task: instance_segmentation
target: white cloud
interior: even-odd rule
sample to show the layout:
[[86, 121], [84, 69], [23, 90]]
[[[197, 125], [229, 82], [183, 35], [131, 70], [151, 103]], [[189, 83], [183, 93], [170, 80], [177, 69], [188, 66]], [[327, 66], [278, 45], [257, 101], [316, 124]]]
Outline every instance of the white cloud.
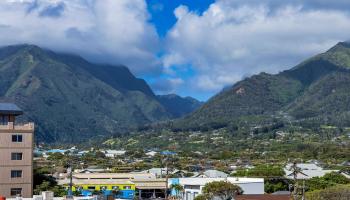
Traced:
[[35, 44], [58, 51], [66, 51], [76, 53], [97, 62], [117, 64], [124, 64], [130, 67], [134, 72], [141, 73], [160, 71], [160, 64], [156, 56], [160, 46], [158, 36], [153, 25], [148, 23], [149, 17], [145, 0], [34, 0], [10, 0], [6, 1], [0, 1], [0, 45], [7, 45], [21, 43], [28, 43]]
[[184, 80], [180, 78], [160, 78], [151, 84], [151, 85], [153, 89], [154, 89], [156, 93], [160, 94], [164, 94], [175, 93], [177, 88], [178, 88], [184, 84]]
[[188, 84], [204, 91], [216, 92], [222, 89], [225, 85], [234, 83], [246, 76], [264, 71], [274, 73], [287, 69], [308, 57], [326, 50], [338, 42], [350, 39], [350, 15], [344, 11], [332, 9], [328, 10], [322, 8], [306, 9], [302, 3], [286, 5], [287, 4], [272, 7], [265, 3], [245, 4], [238, 5], [239, 0], [219, 0], [214, 3], [203, 13], [192, 12], [185, 6], [178, 7], [174, 12], [177, 18], [177, 22], [167, 35], [166, 53], [162, 60], [166, 67], [175, 66], [185, 66], [192, 65], [197, 75]]

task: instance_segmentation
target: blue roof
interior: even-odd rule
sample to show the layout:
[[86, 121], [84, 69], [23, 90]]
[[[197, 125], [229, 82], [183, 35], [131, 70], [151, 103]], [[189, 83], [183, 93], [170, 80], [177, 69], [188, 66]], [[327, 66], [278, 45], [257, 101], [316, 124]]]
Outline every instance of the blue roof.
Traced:
[[12, 103], [0, 103], [0, 114], [6, 114], [15, 115], [19, 115], [23, 114], [23, 111], [16, 105]]
[[175, 152], [167, 151], [162, 151], [161, 154], [164, 155], [175, 155], [176, 153]]
[[64, 153], [68, 150], [54, 149], [50, 149], [52, 150], [48, 150], [47, 153]]

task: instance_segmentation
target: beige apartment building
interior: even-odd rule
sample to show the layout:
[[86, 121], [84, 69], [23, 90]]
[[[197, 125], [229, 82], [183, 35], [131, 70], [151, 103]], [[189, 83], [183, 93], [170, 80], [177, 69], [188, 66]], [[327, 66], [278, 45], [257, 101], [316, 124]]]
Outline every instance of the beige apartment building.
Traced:
[[33, 169], [33, 147], [34, 127], [34, 123], [18, 124], [16, 122], [16, 117], [23, 114], [22, 110], [14, 104], [8, 103], [0, 103], [0, 196], [11, 197], [21, 196], [25, 198], [32, 197]]

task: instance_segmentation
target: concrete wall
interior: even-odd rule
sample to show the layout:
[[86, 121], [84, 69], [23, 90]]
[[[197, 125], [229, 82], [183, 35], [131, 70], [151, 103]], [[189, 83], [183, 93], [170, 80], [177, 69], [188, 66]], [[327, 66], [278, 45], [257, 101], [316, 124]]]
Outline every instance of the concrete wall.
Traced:
[[[11, 197], [10, 190], [11, 192], [11, 188], [22, 188], [22, 197], [28, 198], [32, 196], [33, 170], [33, 166], [32, 162], [33, 158], [33, 143], [34, 127], [25, 125], [21, 126], [15, 125], [2, 126], [0, 128], [0, 196]], [[22, 170], [22, 178], [11, 178], [11, 170]], [[12, 134], [20, 134], [23, 138], [22, 142], [12, 142]], [[22, 153], [22, 160], [11, 160], [11, 153]]]

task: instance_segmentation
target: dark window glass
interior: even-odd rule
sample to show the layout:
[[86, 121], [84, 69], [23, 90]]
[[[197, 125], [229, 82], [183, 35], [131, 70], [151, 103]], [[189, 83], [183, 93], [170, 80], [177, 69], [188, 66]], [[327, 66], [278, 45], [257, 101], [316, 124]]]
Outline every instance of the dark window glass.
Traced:
[[22, 160], [22, 153], [11, 153], [11, 160]]
[[11, 178], [21, 178], [22, 176], [22, 171], [20, 170], [11, 170]]
[[11, 193], [10, 191], [11, 196], [15, 196], [23, 194], [22, 193], [22, 188], [11, 188]]
[[95, 186], [88, 186], [88, 190], [95, 190]]
[[23, 139], [22, 135], [12, 135], [12, 142], [22, 142], [23, 140]]
[[9, 120], [9, 116], [7, 116], [1, 115], [0, 118], [0, 125], [8, 125]]
[[22, 193], [22, 188], [11, 188], [10, 195], [13, 196], [21, 195]]

